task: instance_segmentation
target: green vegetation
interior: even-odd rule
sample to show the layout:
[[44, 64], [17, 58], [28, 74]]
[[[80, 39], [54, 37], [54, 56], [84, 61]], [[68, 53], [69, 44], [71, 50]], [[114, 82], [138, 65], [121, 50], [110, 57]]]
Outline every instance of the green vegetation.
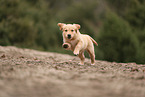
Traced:
[[58, 22], [71, 23], [77, 23], [81, 25], [81, 30], [80, 28], [81, 33], [85, 33], [91, 36], [98, 42], [99, 46], [95, 47], [96, 55], [96, 59], [121, 62], [130, 62], [145, 63], [145, 4], [145, 0], [129, 0], [125, 1], [121, 0], [60, 0], [62, 1], [54, 0], [0, 0], [0, 45], [4, 46], [11, 45], [22, 47], [32, 48], [42, 50], [59, 52], [72, 54], [72, 52], [64, 50], [61, 46], [62, 44], [62, 34], [57, 25]]
[[106, 18], [104, 22], [104, 25], [100, 32], [99, 43], [101, 43], [99, 47], [101, 50], [103, 54], [103, 58], [106, 60], [111, 61], [125, 62], [132, 61], [136, 61], [136, 56], [138, 51], [138, 47], [139, 47], [138, 41], [127, 22], [120, 18], [116, 15], [109, 12], [110, 13], [106, 15]]

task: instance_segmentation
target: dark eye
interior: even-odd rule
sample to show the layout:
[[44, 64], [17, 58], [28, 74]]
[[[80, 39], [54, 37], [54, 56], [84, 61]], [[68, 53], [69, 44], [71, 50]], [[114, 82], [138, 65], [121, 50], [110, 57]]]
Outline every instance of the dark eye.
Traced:
[[72, 33], [74, 30], [71, 30]]
[[67, 32], [67, 30], [64, 31]]

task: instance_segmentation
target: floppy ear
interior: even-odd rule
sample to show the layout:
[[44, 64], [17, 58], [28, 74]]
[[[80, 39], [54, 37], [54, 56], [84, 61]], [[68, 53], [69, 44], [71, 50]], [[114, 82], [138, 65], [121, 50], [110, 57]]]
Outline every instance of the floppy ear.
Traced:
[[74, 25], [78, 28], [76, 29], [80, 29], [81, 26], [78, 24], [72, 24]]
[[62, 23], [59, 23], [57, 24], [60, 28], [60, 30], [62, 30], [64, 25], [66, 24]]

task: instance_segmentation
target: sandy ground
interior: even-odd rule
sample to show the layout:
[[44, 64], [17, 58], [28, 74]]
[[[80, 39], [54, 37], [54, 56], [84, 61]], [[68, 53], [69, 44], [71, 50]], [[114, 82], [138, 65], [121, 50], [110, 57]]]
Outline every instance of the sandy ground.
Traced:
[[85, 60], [85, 65], [81, 66], [79, 64], [79, 58], [75, 56], [47, 52], [35, 51], [37, 50], [23, 49], [9, 46], [5, 47], [0, 46], [0, 97], [145, 97], [145, 64], [127, 63], [120, 63], [101, 61], [97, 60], [94, 66], [90, 66], [90, 60], [88, 59]]

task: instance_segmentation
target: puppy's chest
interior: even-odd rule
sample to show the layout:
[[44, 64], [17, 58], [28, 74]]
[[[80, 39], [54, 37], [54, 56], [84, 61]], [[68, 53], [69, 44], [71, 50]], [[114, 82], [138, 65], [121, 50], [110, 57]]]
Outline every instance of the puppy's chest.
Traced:
[[78, 40], [72, 40], [74, 41], [70, 41], [72, 47], [75, 48], [76, 44], [77, 46]]

